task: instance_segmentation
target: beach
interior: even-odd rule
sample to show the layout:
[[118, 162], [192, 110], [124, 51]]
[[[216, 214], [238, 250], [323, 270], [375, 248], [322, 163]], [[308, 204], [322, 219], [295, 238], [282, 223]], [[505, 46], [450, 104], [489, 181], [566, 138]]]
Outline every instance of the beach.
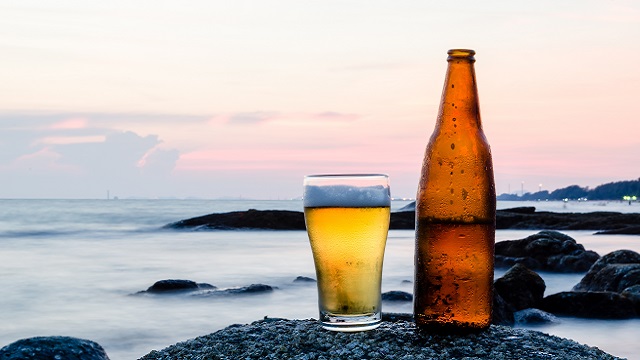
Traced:
[[[168, 223], [210, 213], [254, 209], [267, 210], [301, 210], [301, 202], [297, 200], [252, 201], [246, 200], [133, 200], [0, 200], [0, 285], [2, 289], [0, 321], [0, 347], [29, 336], [63, 335], [90, 339], [102, 345], [112, 360], [137, 358], [175, 343], [214, 332], [230, 325], [251, 323], [266, 316], [293, 319], [317, 318], [317, 301], [315, 284], [293, 282], [297, 276], [316, 277], [305, 231], [264, 231], [248, 230], [202, 231], [161, 229]], [[562, 317], [560, 323], [529, 328], [571, 339], [599, 348], [613, 355], [633, 359], [640, 355], [640, 320], [599, 320]], [[382, 291], [412, 291], [413, 269], [413, 232], [409, 230], [391, 230], [389, 234], [385, 256]], [[166, 296], [134, 295], [161, 279], [187, 279], [227, 289], [263, 283], [278, 288], [271, 292], [229, 297]], [[624, 235], [592, 235], [593, 231], [565, 231], [580, 243], [601, 255], [617, 249], [629, 249], [640, 252], [640, 237]], [[640, 204], [610, 203], [508, 203], [499, 203], [499, 207], [536, 206], [539, 210], [584, 212], [597, 210], [640, 212]], [[547, 285], [546, 294], [568, 290], [580, 280], [581, 274], [540, 273]], [[522, 238], [537, 232], [533, 230], [497, 230], [496, 241]], [[384, 303], [384, 312], [411, 312], [411, 303]], [[397, 210], [409, 202], [393, 201], [392, 209]], [[496, 271], [496, 279], [504, 272]]]

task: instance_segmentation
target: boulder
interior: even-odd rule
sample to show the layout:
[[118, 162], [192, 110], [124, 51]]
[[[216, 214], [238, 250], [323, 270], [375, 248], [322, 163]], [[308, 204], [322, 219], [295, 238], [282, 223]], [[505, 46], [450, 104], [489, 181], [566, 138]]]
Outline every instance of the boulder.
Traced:
[[640, 317], [640, 285], [635, 285], [625, 289], [621, 292], [621, 295], [626, 297], [631, 300], [634, 304], [636, 308], [636, 312]]
[[205, 283], [197, 283], [193, 281], [189, 280], [171, 279], [161, 280], [156, 282], [146, 290], [147, 293], [164, 294], [168, 293], [183, 292], [200, 290], [205, 289], [215, 289], [216, 287], [212, 285]]
[[592, 251], [587, 251], [583, 246], [567, 235], [556, 231], [543, 231], [527, 237], [523, 239], [502, 241], [495, 244], [496, 263], [496, 267], [502, 267], [517, 264], [523, 264], [533, 270], [541, 270], [559, 272], [584, 272], [588, 271], [592, 264], [598, 260], [599, 255]]
[[618, 250], [605, 255], [596, 261], [578, 284], [573, 287], [572, 291], [614, 291], [619, 292], [632, 285], [640, 284], [640, 254], [630, 250]]
[[55, 359], [68, 360], [110, 360], [103, 348], [98, 344], [92, 341], [71, 337], [55, 336], [49, 337], [36, 337], [19, 340], [0, 349], [0, 359], [5, 360], [51, 360]]
[[513, 314], [514, 316], [515, 323], [521, 325], [547, 324], [560, 322], [558, 318], [552, 314], [538, 309], [533, 308], [529, 308], [518, 311]]
[[514, 326], [514, 312], [512, 306], [505, 301], [495, 290], [493, 293], [493, 303], [492, 320], [491, 324], [495, 325], [499, 325]]
[[630, 299], [615, 292], [584, 292], [568, 291], [547, 296], [541, 302], [539, 308], [549, 313], [589, 318], [612, 319], [625, 319], [637, 316], [634, 303]]
[[314, 279], [309, 277], [302, 276], [298, 276], [292, 281], [295, 283], [314, 283], [318, 282]]
[[538, 274], [521, 264], [516, 264], [505, 273], [504, 276], [498, 279], [494, 283], [495, 291], [508, 303], [517, 311], [529, 308], [536, 307], [543, 298], [546, 287], [544, 280]]
[[201, 296], [208, 297], [213, 296], [236, 295], [246, 295], [261, 294], [273, 292], [277, 288], [269, 285], [261, 284], [250, 284], [252, 285], [236, 288], [232, 288], [221, 290], [214, 290], [198, 293], [193, 294], [193, 296]]
[[389, 291], [381, 294], [381, 299], [384, 301], [405, 302], [409, 302], [413, 301], [413, 295], [409, 293], [402, 291]]

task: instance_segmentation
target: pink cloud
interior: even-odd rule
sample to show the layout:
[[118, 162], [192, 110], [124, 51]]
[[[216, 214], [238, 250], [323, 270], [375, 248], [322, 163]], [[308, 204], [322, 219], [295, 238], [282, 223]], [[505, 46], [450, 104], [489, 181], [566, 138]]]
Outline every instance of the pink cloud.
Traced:
[[61, 130], [62, 129], [82, 129], [87, 127], [87, 120], [84, 118], [71, 118], [64, 120], [51, 125], [51, 129]]

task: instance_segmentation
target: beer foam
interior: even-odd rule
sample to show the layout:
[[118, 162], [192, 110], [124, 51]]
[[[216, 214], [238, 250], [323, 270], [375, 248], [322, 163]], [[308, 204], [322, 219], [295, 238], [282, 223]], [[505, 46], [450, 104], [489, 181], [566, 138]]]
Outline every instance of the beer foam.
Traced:
[[365, 187], [360, 187], [344, 185], [318, 186], [309, 185], [304, 187], [303, 201], [304, 207], [373, 207], [390, 206], [390, 192], [389, 188], [381, 185]]

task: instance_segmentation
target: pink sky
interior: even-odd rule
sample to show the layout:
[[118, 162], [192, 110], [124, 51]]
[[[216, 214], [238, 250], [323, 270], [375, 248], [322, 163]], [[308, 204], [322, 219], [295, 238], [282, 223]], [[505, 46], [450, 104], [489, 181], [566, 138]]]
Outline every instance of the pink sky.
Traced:
[[446, 50], [457, 47], [475, 48], [483, 127], [493, 150], [497, 192], [551, 190], [574, 184], [591, 187], [608, 182], [639, 178], [640, 68], [635, 64], [640, 56], [640, 4], [633, 1], [538, 1], [532, 4], [498, 1], [441, 3], [418, 1], [340, 1], [302, 2], [294, 0], [222, 1], [165, 2], [120, 0], [107, 3], [95, 1], [22, 1], [0, 6], [0, 49], [3, 54], [0, 93], [0, 198], [102, 198], [107, 192], [121, 197], [136, 196], [291, 198], [300, 196], [302, 176], [309, 173], [360, 172], [389, 173], [394, 197], [414, 197], [423, 154], [434, 125], [446, 67]]

